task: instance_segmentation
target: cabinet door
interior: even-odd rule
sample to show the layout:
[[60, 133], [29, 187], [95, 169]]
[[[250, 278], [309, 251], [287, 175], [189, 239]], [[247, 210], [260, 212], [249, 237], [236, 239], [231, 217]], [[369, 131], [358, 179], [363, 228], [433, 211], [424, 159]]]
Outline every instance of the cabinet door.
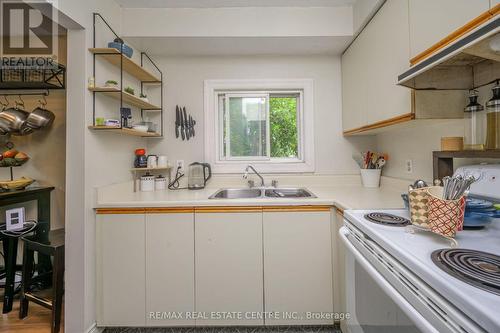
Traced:
[[397, 76], [409, 67], [409, 61], [408, 0], [388, 0], [342, 56], [343, 131], [352, 130], [367, 125], [391, 119], [411, 112], [411, 90], [397, 85]]
[[146, 214], [146, 300], [147, 326], [178, 326], [185, 325], [194, 326], [195, 322], [188, 314], [194, 312], [194, 213], [170, 213], [166, 214]]
[[333, 312], [332, 270], [331, 216], [329, 211], [307, 212], [263, 212], [264, 232], [264, 284], [265, 306], [266, 312], [278, 312], [281, 318], [274, 318], [266, 319], [266, 325], [290, 325], [333, 324], [333, 318], [307, 318], [307, 312], [317, 314]]
[[144, 214], [118, 214], [116, 215], [97, 215], [96, 219], [97, 225], [96, 233], [97, 237], [97, 322], [98, 326], [144, 326], [146, 317], [145, 302], [145, 253]]
[[[262, 251], [262, 212], [211, 212], [209, 213], [195, 213], [195, 225], [196, 311], [200, 313], [206, 313], [208, 317], [196, 319], [196, 325], [263, 325], [263, 320], [259, 318], [254, 319], [247, 316], [254, 312], [262, 313], [263, 309], [263, 274]], [[225, 317], [216, 317], [229, 312], [240, 313], [243, 318]]]
[[410, 26], [410, 58], [413, 58], [433, 45], [441, 40], [454, 31], [489, 9], [490, 5], [490, 0], [425, 0], [409, 0]]

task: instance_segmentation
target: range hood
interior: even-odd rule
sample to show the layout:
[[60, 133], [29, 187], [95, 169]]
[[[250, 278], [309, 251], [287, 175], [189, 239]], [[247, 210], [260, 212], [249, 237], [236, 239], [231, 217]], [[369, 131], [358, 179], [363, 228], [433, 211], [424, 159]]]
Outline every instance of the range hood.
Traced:
[[491, 83], [500, 78], [500, 15], [496, 15], [477, 26], [457, 38], [456, 36], [449, 36], [442, 41], [454, 40], [449, 44], [428, 55], [422, 60], [414, 64], [406, 71], [398, 76], [398, 84], [404, 86], [418, 90], [467, 90], [480, 87]]

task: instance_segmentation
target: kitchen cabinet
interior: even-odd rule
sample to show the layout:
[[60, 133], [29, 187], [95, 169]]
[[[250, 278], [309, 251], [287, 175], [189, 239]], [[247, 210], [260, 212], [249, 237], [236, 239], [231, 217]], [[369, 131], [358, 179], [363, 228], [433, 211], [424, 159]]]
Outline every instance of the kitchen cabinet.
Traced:
[[[382, 7], [342, 56], [342, 93], [343, 135], [366, 135], [379, 133], [382, 128], [417, 120], [423, 120], [458, 119], [463, 118], [463, 109], [466, 104], [467, 91], [463, 90], [451, 91], [413, 91], [405, 87], [397, 85], [399, 75], [408, 69], [410, 58], [410, 27], [415, 30], [417, 25], [416, 20], [425, 24], [425, 11], [418, 5], [419, 1], [415, 0], [388, 0]], [[438, 3], [430, 0], [425, 0], [424, 3], [437, 3], [433, 5], [439, 7]], [[409, 6], [418, 7], [416, 15]], [[450, 16], [442, 12], [441, 16]], [[428, 37], [417, 37], [422, 40]], [[427, 43], [421, 40], [421, 44]]]
[[266, 312], [278, 312], [281, 317], [265, 319], [266, 325], [298, 325], [333, 324], [333, 318], [307, 318], [307, 312], [318, 314], [333, 312], [332, 260], [331, 215], [329, 207], [315, 211], [300, 211], [300, 209], [287, 211], [267, 211], [264, 206], [263, 218], [264, 250], [264, 292], [265, 308]]
[[409, 0], [409, 25], [410, 47], [410, 58], [413, 58], [426, 50], [456, 30], [460, 28], [476, 17], [490, 9], [490, 0], [441, 0], [437, 1], [433, 0]]
[[98, 214], [96, 218], [97, 266], [97, 326], [144, 326], [146, 317], [145, 296], [145, 218], [144, 214]]
[[[224, 207], [220, 209], [206, 209], [210, 212], [195, 212], [195, 259], [196, 311], [200, 313], [208, 313], [208, 318], [200, 318], [196, 320], [196, 325], [262, 325], [264, 321], [260, 318], [250, 318], [245, 315], [254, 312], [259, 313], [263, 312], [263, 269], [262, 246], [262, 213], [258, 211], [235, 210]], [[240, 313], [244, 316], [238, 319], [229, 315], [229, 313]]]
[[[343, 242], [340, 238], [339, 231], [343, 224], [343, 211], [337, 208], [335, 211], [334, 220], [332, 224], [333, 233], [332, 234], [332, 239], [334, 243], [334, 249], [333, 253], [334, 257], [333, 262], [333, 269], [334, 275], [333, 279], [334, 283], [334, 308], [337, 313], [347, 313], [346, 303], [345, 266], [345, 251]], [[341, 320], [340, 325], [343, 332], [347, 332], [348, 331], [345, 325], [345, 320]]]
[[409, 52], [408, 0], [388, 0], [382, 7], [342, 56], [342, 81], [343, 125], [344, 132], [354, 130], [367, 125], [411, 114], [411, 93], [409, 89], [396, 85], [398, 75], [408, 68]]
[[[194, 302], [195, 298], [194, 283], [194, 212], [183, 213], [173, 210], [166, 213], [146, 213], [145, 221], [146, 295], [146, 309], [147, 317], [146, 325], [151, 326], [195, 326], [195, 321], [185, 315], [195, 311]], [[169, 317], [149, 315], [156, 312], [178, 313], [182, 315]]]

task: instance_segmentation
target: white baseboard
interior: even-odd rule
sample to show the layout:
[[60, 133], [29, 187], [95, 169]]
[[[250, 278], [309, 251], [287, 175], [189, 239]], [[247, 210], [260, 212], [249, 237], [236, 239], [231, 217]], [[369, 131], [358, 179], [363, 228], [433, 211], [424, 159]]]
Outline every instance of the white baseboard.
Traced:
[[97, 327], [95, 322], [89, 329], [87, 329], [86, 333], [102, 333], [104, 330], [105, 329], [101, 327]]

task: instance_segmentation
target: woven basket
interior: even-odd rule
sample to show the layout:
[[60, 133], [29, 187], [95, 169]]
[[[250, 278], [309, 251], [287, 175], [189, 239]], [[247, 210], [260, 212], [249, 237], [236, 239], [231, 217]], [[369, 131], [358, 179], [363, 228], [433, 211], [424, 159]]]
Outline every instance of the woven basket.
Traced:
[[430, 226], [430, 230], [435, 233], [448, 237], [455, 237], [457, 231], [463, 230], [463, 225], [466, 201], [465, 195], [456, 200], [446, 200], [442, 199], [442, 188], [436, 189], [428, 189], [428, 222]]
[[428, 221], [428, 207], [429, 195], [428, 191], [429, 187], [424, 187], [426, 188], [422, 188], [411, 190], [408, 194], [409, 198], [409, 202], [411, 221], [414, 225], [421, 227], [430, 229], [430, 225]]

